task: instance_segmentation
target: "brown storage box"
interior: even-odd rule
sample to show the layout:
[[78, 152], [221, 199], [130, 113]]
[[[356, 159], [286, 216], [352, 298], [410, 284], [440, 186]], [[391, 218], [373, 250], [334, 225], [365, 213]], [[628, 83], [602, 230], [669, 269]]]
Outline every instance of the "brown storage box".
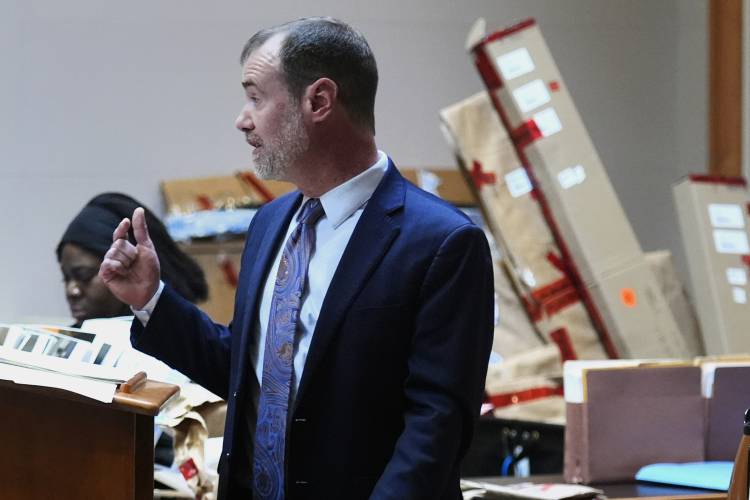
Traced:
[[588, 289], [594, 302], [598, 305], [605, 323], [621, 356], [625, 358], [662, 357], [687, 357], [689, 353], [682, 335], [675, 334], [676, 327], [671, 310], [645, 258], [641, 257], [630, 264], [602, 278]]
[[202, 242], [180, 243], [180, 248], [193, 258], [203, 270], [209, 287], [209, 298], [198, 306], [209, 315], [215, 322], [227, 324], [231, 321], [233, 314], [235, 293], [241, 260], [241, 256], [244, 245], [244, 240], [234, 240], [226, 242]]
[[684, 340], [689, 357], [703, 356], [705, 351], [696, 313], [689, 299], [684, 285], [678, 276], [674, 265], [671, 252], [665, 250], [646, 252], [645, 258], [667, 302]]
[[[539, 30], [534, 21], [530, 20], [510, 28], [487, 36], [473, 48], [475, 62], [487, 86], [498, 114], [513, 140], [516, 151], [534, 187], [546, 221], [570, 270], [572, 280], [592, 302], [587, 305], [606, 347], [613, 343], [619, 357], [684, 356], [691, 354], [648, 267], [644, 265], [641, 249], [602, 164]], [[614, 277], [630, 272], [638, 274], [637, 282], [649, 293], [648, 301], [658, 313], [644, 315], [637, 326], [619, 311], [619, 302], [612, 300], [610, 291]], [[662, 340], [658, 345], [644, 344], [643, 340], [653, 335]], [[596, 322], [600, 316], [604, 324]]]
[[750, 307], [748, 295], [748, 268], [742, 257], [750, 253], [748, 230], [750, 223], [747, 207], [750, 199], [744, 180], [712, 178], [704, 176], [690, 176], [676, 184], [673, 191], [678, 218], [688, 265], [692, 295], [699, 319], [707, 354], [750, 353], [750, 336], [747, 329], [750, 324]]
[[700, 392], [701, 369], [696, 366], [639, 366], [590, 369], [577, 367], [580, 377], [578, 391], [574, 390], [571, 380], [576, 369], [570, 362], [565, 364], [566, 427], [565, 434], [564, 475], [566, 481], [587, 483], [632, 480], [641, 467], [653, 463], [702, 461], [704, 457], [704, 431], [703, 403]]
[[477, 200], [474, 194], [471, 190], [464, 175], [456, 169], [421, 168], [417, 169], [413, 168], [400, 169], [403, 176], [412, 183], [429, 192], [457, 206], [466, 207], [472, 207], [477, 205]]
[[[248, 172], [240, 172], [235, 175], [168, 180], [162, 181], [161, 187], [168, 215], [184, 214], [207, 209], [229, 209], [243, 207], [255, 207], [294, 189], [293, 185], [289, 183], [276, 181], [261, 181], [251, 177], [246, 177]], [[252, 178], [252, 182], [245, 179]]]

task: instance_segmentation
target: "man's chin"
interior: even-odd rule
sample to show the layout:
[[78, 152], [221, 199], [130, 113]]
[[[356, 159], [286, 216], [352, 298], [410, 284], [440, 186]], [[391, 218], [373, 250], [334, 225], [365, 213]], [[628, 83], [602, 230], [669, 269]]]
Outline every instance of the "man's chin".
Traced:
[[283, 171], [275, 168], [263, 165], [259, 165], [255, 164], [253, 167], [254, 174], [261, 180], [270, 180], [281, 181], [286, 180]]

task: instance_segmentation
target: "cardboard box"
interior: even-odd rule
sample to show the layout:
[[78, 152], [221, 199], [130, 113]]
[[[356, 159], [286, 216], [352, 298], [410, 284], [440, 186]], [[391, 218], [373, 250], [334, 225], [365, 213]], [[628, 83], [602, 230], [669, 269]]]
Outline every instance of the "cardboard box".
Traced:
[[[486, 85], [496, 111], [513, 142], [517, 154], [526, 171], [545, 220], [559, 248], [573, 284], [578, 287], [607, 353], [612, 357], [645, 356], [684, 356], [690, 354], [650, 270], [643, 263], [642, 251], [595, 149], [540, 32], [533, 19], [512, 27], [486, 36], [473, 49], [476, 65]], [[641, 316], [637, 325], [629, 320], [633, 314], [622, 314], [621, 303], [613, 297], [615, 281], [627, 288], [626, 281], [648, 293], [649, 312]], [[652, 334], [660, 341], [655, 346], [643, 344]]]
[[[487, 225], [502, 253], [503, 265], [507, 270], [511, 282], [527, 308], [526, 312], [545, 341], [558, 343], [569, 359], [602, 359], [607, 355], [579, 295], [560, 261], [561, 253], [546, 222], [529, 180], [517, 157], [513, 143], [498, 119], [486, 92], [482, 92], [440, 111], [446, 137], [456, 152], [460, 168], [473, 180], [470, 185], [476, 193]], [[501, 308], [500, 315], [501, 321], [505, 313]]]
[[692, 357], [701, 356], [705, 354], [700, 328], [695, 310], [689, 299], [685, 286], [679, 278], [674, 265], [671, 252], [663, 250], [644, 253], [646, 260], [667, 302], [684, 340], [687, 351], [686, 357]]
[[405, 168], [400, 170], [401, 174], [408, 180], [422, 189], [443, 199], [459, 207], [472, 207], [477, 205], [477, 199], [467, 183], [467, 179], [462, 173], [455, 169], [440, 168]]
[[619, 354], [624, 358], [667, 357], [685, 358], [690, 354], [684, 338], [678, 331], [670, 308], [645, 258], [642, 257], [604, 277], [588, 288], [590, 295], [599, 308]]
[[567, 362], [564, 367], [566, 412], [564, 475], [566, 481], [586, 483], [631, 480], [642, 466], [660, 462], [681, 462], [702, 461], [704, 457], [704, 428], [703, 403], [700, 393], [700, 368], [696, 366], [661, 364], [651, 365], [636, 361], [617, 360], [594, 362]]
[[161, 182], [161, 187], [168, 215], [186, 214], [201, 210], [242, 208], [247, 207], [257, 207], [270, 200], [294, 189], [293, 185], [289, 183], [276, 181], [260, 181], [248, 172], [239, 172], [233, 175], [167, 180]]
[[208, 284], [209, 294], [208, 300], [197, 305], [205, 312], [217, 323], [228, 324], [233, 317], [235, 294], [241, 261], [241, 257], [244, 246], [244, 240], [235, 240], [224, 242], [203, 242], [179, 243], [180, 248], [195, 260], [203, 270]]
[[620, 267], [641, 253], [641, 249], [602, 164], [538, 27], [532, 20], [524, 24], [489, 36], [474, 51], [491, 64], [491, 69], [499, 78], [500, 86], [489, 89], [503, 115], [504, 124], [516, 141], [522, 163], [529, 171], [530, 177], [538, 182], [561, 234], [584, 281], [591, 283], [612, 269]]
[[692, 295], [699, 319], [707, 354], [750, 353], [750, 337], [747, 330], [750, 323], [750, 306], [748, 296], [748, 267], [743, 257], [750, 253], [749, 236], [750, 221], [747, 208], [750, 197], [744, 180], [715, 178], [704, 176], [689, 176], [675, 185], [673, 191], [677, 214], [688, 266]]

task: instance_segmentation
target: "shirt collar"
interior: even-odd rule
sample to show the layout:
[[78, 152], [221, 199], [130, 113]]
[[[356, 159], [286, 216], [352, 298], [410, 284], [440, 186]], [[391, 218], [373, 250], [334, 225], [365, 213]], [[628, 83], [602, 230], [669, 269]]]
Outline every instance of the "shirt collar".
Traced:
[[383, 152], [378, 150], [378, 158], [376, 162], [361, 173], [323, 194], [320, 198], [327, 219], [335, 229], [351, 216], [355, 211], [365, 205], [372, 195], [385, 174], [388, 166], [388, 156]]

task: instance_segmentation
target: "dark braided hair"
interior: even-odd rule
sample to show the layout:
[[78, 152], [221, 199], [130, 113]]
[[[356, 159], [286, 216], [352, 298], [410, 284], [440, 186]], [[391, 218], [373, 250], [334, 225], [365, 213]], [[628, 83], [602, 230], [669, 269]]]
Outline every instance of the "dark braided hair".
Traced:
[[[112, 232], [123, 218], [131, 218], [134, 210], [138, 207], [144, 208], [148, 230], [161, 265], [161, 279], [189, 302], [200, 302], [208, 297], [208, 286], [203, 271], [194, 260], [182, 251], [172, 239], [163, 223], [154, 213], [132, 197], [121, 193], [103, 193], [90, 200], [68, 226], [56, 250], [59, 262], [63, 246], [67, 243], [76, 244], [102, 259], [112, 244]], [[132, 244], [136, 244], [131, 226], [128, 237]]]

